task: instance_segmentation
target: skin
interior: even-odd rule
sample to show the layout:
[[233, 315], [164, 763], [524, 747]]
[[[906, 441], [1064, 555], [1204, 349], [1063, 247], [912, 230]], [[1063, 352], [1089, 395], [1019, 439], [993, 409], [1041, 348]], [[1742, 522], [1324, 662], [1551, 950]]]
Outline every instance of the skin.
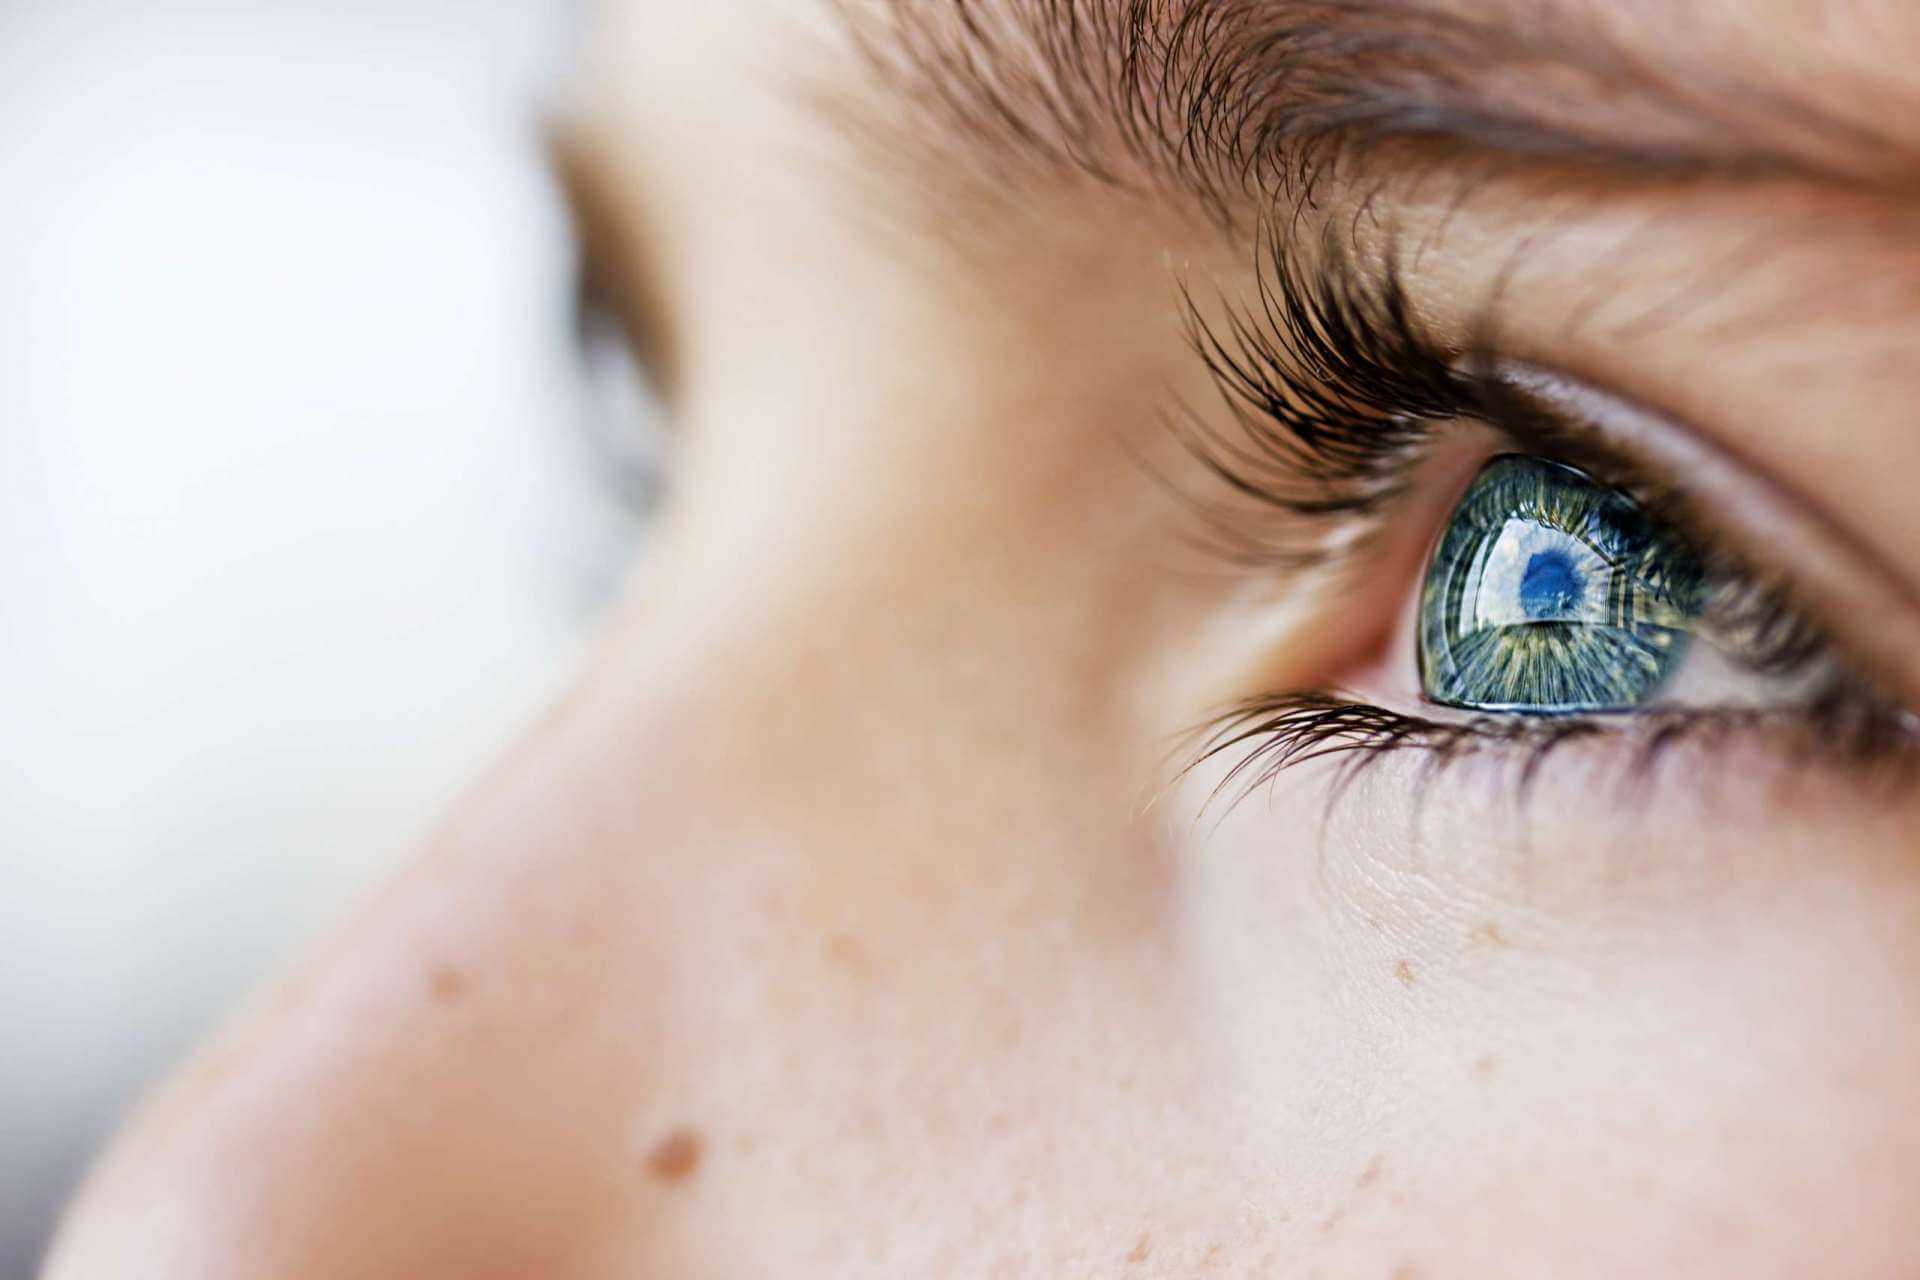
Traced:
[[[1906, 1276], [1916, 1257], [1903, 1214], [1920, 1188], [1920, 808], [1912, 794], [1745, 739], [1681, 750], [1629, 801], [1617, 747], [1598, 742], [1550, 762], [1525, 803], [1496, 765], [1424, 775], [1416, 758], [1390, 758], [1330, 802], [1334, 767], [1303, 764], [1236, 805], [1207, 804], [1230, 760], [1182, 773], [1181, 735], [1230, 698], [1339, 680], [1388, 702], [1417, 700], [1407, 614], [1425, 546], [1488, 444], [1469, 440], [1435, 464], [1359, 576], [1228, 565], [1193, 549], [1180, 460], [1151, 405], [1219, 403], [1181, 330], [1175, 288], [1246, 297], [1250, 245], [1179, 201], [1040, 182], [1004, 232], [958, 237], [921, 185], [848, 179], [869, 156], [792, 94], [797, 75], [856, 85], [863, 72], [816, 0], [630, 1], [606, 14], [578, 92], [572, 135], [652, 316], [680, 439], [672, 502], [596, 659], [567, 700], [471, 794], [415, 865], [142, 1109], [75, 1204], [47, 1272], [53, 1279], [455, 1276]], [[1409, 285], [1437, 323], [1454, 322], [1527, 227], [1555, 226], [1513, 289], [1512, 350], [1686, 418], [1700, 435], [1651, 443], [1787, 571], [1817, 576], [1859, 653], [1920, 654], [1906, 582], [1920, 580], [1914, 373], [1911, 197], [1780, 187], [1616, 192], [1516, 175], [1454, 202], [1444, 180], [1395, 187], [1399, 225], [1440, 234]], [[1920, 30], [1891, 8], [1757, 0], [1719, 53], [1731, 64], [1792, 48], [1828, 101], [1865, 103], [1912, 81]], [[1765, 227], [1794, 248], [1650, 337], [1606, 323], [1669, 297], [1677, 267]], [[1876, 672], [1905, 694], [1914, 675], [1896, 656]]]

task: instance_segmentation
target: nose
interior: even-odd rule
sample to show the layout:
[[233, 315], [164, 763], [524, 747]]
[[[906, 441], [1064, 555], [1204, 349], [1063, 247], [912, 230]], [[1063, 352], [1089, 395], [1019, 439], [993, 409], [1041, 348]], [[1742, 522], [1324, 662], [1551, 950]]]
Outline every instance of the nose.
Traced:
[[686, 755], [667, 742], [616, 741], [588, 696], [561, 710], [489, 781], [418, 862], [304, 969], [243, 1018], [143, 1111], [72, 1214], [48, 1271], [52, 1277], [566, 1276], [575, 1253], [613, 1220], [631, 1229], [648, 1213], [648, 1155], [658, 1183], [687, 1176], [701, 1156], [697, 1137], [645, 1128], [674, 1047], [665, 1025], [676, 932], [664, 859], [649, 855], [685, 826], [658, 794], [686, 789], [669, 764]]
[[[1043, 661], [1044, 690], [1019, 678], [1012, 656], [1044, 642], [979, 616], [980, 589], [929, 592], [908, 572], [897, 581], [751, 592], [761, 603], [641, 606], [578, 688], [468, 800], [420, 859], [323, 950], [151, 1102], [95, 1175], [57, 1244], [50, 1279], [623, 1276], [707, 1274], [730, 1222], [811, 1196], [856, 1170], [863, 1185], [883, 1185], [950, 1145], [958, 1168], [974, 1132], [955, 1113], [1004, 1114], [1037, 1090], [1035, 1028], [1084, 1026], [1089, 984], [1060, 958], [1084, 934], [1137, 940], [1152, 875], [1126, 854], [1125, 797], [1062, 791], [1058, 774], [1097, 779], [1101, 735], [1073, 733], [1088, 697]], [[1136, 965], [1087, 962], [1136, 1001], [1152, 986]], [[1063, 855], [1082, 846], [1103, 865], [1096, 880]], [[818, 1220], [859, 1218], [852, 1182], [842, 1209]]]

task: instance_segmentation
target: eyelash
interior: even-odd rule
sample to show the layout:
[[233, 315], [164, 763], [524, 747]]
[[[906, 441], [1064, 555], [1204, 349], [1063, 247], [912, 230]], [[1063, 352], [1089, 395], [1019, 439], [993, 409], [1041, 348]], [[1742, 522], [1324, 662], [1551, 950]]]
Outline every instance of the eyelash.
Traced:
[[[1354, 557], [1413, 485], [1417, 472], [1450, 422], [1477, 421], [1504, 435], [1514, 449], [1567, 461], [1630, 493], [1643, 506], [1692, 537], [1718, 587], [1710, 612], [1719, 625], [1747, 638], [1747, 667], [1770, 676], [1812, 676], [1816, 692], [1791, 709], [1665, 708], [1621, 716], [1530, 717], [1482, 715], [1455, 722], [1410, 715], [1323, 690], [1278, 692], [1232, 707], [1206, 730], [1195, 765], [1240, 750], [1218, 790], [1243, 796], [1307, 760], [1338, 760], [1334, 794], [1384, 757], [1417, 750], [1432, 769], [1495, 752], [1515, 766], [1524, 793], [1552, 754], [1579, 741], [1628, 737], [1637, 745], [1626, 776], [1644, 780], [1657, 760], [1679, 745], [1772, 729], [1786, 748], [1857, 767], [1916, 757], [1916, 723], [1861, 676], [1820, 626], [1796, 606], [1790, 584], [1758, 572], [1721, 548], [1681, 490], [1531, 401], [1496, 371], [1490, 306], [1462, 350], [1443, 351], [1420, 331], [1393, 256], [1371, 276], [1354, 264], [1333, 226], [1324, 231], [1310, 267], [1293, 248], [1304, 218], [1294, 217], [1262, 237], [1255, 306], [1230, 312], [1221, 329], [1207, 322], [1191, 295], [1185, 299], [1189, 340], [1215, 378], [1240, 431], [1228, 437], [1189, 414], [1175, 421], [1176, 434], [1190, 455], [1233, 492], [1285, 516], [1277, 533], [1262, 533], [1217, 505], [1201, 507], [1218, 548], [1239, 563], [1299, 569]], [[1330, 536], [1359, 525], [1361, 540]]]

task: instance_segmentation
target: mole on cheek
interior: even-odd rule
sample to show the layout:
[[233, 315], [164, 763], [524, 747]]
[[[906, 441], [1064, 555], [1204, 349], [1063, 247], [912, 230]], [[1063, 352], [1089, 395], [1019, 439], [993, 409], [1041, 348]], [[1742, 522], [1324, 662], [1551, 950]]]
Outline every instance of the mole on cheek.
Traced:
[[701, 1159], [703, 1143], [699, 1135], [690, 1130], [680, 1129], [669, 1133], [656, 1144], [646, 1159], [646, 1167], [649, 1173], [661, 1181], [671, 1183], [683, 1181], [697, 1171]]
[[449, 966], [435, 968], [430, 977], [430, 993], [435, 1003], [450, 1004], [458, 1002], [465, 994], [468, 986], [467, 976], [459, 969]]

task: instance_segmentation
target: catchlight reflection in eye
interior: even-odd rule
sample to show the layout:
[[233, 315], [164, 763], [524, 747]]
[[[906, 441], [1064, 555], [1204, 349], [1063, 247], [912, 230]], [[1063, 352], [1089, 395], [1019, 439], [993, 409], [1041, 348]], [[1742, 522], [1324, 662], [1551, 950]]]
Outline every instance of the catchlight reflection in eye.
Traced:
[[1599, 485], [1574, 468], [1527, 455], [1494, 458], [1480, 473], [1452, 515], [1431, 563], [1419, 606], [1420, 665], [1425, 697], [1437, 703], [1487, 711], [1539, 714], [1621, 711], [1645, 704], [1680, 663], [1702, 603], [1704, 574], [1692, 549], [1619, 492]]

